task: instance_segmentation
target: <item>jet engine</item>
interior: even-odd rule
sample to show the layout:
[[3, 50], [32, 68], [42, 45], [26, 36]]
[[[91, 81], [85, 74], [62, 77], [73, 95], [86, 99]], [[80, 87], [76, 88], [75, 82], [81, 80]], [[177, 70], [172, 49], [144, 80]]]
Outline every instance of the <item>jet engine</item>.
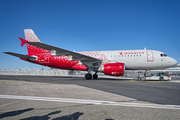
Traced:
[[104, 72], [104, 74], [114, 76], [123, 76], [125, 71], [125, 64], [123, 63], [105, 63], [103, 66], [102, 64], [98, 70], [100, 72]]

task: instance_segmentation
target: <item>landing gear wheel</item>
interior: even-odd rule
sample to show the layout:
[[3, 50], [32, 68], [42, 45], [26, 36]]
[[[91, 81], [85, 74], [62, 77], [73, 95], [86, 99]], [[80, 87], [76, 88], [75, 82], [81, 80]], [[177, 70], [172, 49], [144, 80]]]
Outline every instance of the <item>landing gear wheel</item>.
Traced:
[[98, 77], [97, 73], [96, 75], [95, 73], [93, 76], [93, 79], [97, 79]]
[[86, 80], [87, 79], [92, 79], [92, 75], [88, 73], [85, 75]]
[[141, 77], [138, 77], [138, 81], [142, 80]]

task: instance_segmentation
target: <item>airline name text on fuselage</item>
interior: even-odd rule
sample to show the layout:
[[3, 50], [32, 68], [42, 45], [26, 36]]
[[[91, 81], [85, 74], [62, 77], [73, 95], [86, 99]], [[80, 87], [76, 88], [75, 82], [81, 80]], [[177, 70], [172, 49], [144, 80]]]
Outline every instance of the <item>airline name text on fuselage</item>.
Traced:
[[120, 52], [120, 55], [124, 55], [135, 54], [144, 54], [144, 52]]

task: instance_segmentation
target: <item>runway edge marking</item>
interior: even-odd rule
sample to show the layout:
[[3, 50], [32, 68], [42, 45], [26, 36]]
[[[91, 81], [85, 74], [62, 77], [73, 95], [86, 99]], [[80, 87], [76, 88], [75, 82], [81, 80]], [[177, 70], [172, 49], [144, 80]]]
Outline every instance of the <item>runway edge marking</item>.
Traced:
[[138, 107], [153, 108], [170, 109], [180, 109], [180, 105], [168, 105], [154, 104], [150, 104], [138, 103], [122, 102], [105, 101], [96, 100], [92, 100], [78, 99], [61, 98], [44, 97], [29, 96], [25, 96], [9, 95], [4, 95], [0, 94], [0, 98], [9, 99], [13, 99], [30, 100], [45, 101], [54, 102], [58, 102], [75, 103], [86, 104], [103, 105], [108, 105], [119, 106], [134, 107]]

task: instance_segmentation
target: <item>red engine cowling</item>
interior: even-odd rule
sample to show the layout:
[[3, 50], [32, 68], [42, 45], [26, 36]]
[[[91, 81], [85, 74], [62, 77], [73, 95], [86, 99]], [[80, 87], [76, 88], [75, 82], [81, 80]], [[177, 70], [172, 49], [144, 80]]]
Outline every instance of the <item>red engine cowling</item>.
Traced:
[[120, 76], [124, 75], [125, 69], [125, 64], [123, 63], [107, 63], [105, 64], [104, 65], [104, 74], [114, 76]]

